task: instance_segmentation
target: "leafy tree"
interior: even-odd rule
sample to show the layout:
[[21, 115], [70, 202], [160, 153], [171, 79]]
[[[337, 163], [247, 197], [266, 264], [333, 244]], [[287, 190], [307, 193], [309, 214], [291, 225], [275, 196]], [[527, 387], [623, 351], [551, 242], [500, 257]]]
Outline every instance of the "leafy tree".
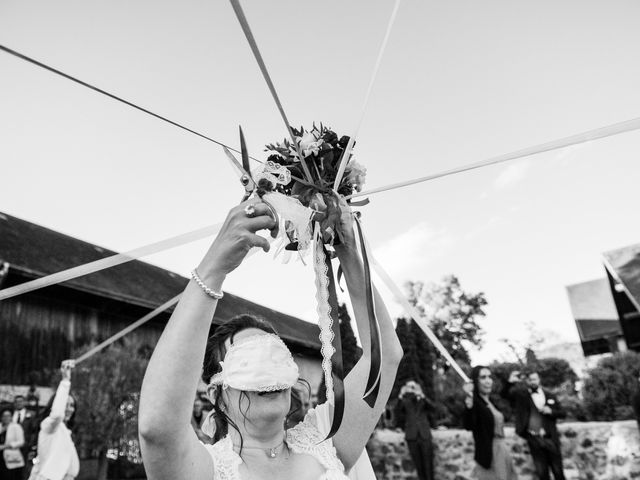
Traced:
[[72, 379], [72, 390], [77, 399], [76, 430], [80, 446], [97, 454], [99, 461], [97, 480], [106, 480], [107, 470], [107, 450], [116, 448], [121, 455], [123, 443], [136, 450], [137, 446], [137, 399], [148, 360], [137, 353], [129, 341], [111, 346], [106, 350], [91, 357], [76, 367]]
[[[468, 364], [470, 360], [467, 348], [470, 345], [482, 346], [482, 329], [477, 320], [485, 315], [483, 308], [487, 305], [487, 301], [483, 293], [468, 293], [463, 290], [457, 277], [453, 275], [447, 275], [439, 283], [407, 282], [408, 299], [422, 312], [434, 332], [455, 360], [461, 361]], [[440, 363], [444, 364], [441, 359]]]
[[358, 361], [362, 354], [362, 350], [358, 345], [352, 326], [350, 317], [346, 305], [343, 303], [339, 305], [338, 312], [343, 358], [343, 363], [345, 376], [348, 374]]
[[401, 387], [408, 381], [413, 380], [419, 383], [422, 387], [426, 395], [432, 399], [434, 398], [434, 348], [424, 333], [416, 323], [411, 319], [401, 318], [397, 320], [396, 329], [396, 333], [402, 346], [404, 351], [404, 355], [399, 366], [398, 371], [392, 392], [391, 398], [395, 398], [398, 394]]
[[585, 380], [583, 388], [584, 405], [589, 417], [594, 420], [603, 420], [607, 421], [632, 418], [633, 412], [630, 406], [633, 395], [637, 388], [637, 379], [640, 374], [640, 353], [629, 351], [620, 352], [608, 357], [602, 358], [594, 369], [590, 370], [588, 376]]
[[552, 389], [558, 389], [565, 387], [570, 392], [574, 390], [575, 382], [579, 379], [567, 360], [559, 358], [551, 357], [537, 360], [536, 369], [540, 376], [542, 384], [546, 387]]

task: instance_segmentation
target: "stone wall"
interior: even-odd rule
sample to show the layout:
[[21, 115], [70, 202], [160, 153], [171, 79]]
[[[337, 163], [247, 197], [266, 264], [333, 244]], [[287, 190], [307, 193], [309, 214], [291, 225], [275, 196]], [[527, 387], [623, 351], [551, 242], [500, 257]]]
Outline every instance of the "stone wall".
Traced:
[[[625, 480], [640, 479], [640, 439], [636, 421], [602, 422], [568, 423], [559, 424], [564, 462], [566, 480]], [[435, 455], [436, 480], [463, 480], [472, 479], [474, 445], [470, 432], [462, 430], [438, 430], [433, 432]], [[403, 432], [389, 430], [378, 430], [369, 442], [368, 449], [378, 480], [401, 480], [417, 478], [408, 451]], [[511, 450], [520, 480], [535, 480], [536, 477], [527, 444], [514, 434], [513, 428], [506, 428], [506, 440]]]

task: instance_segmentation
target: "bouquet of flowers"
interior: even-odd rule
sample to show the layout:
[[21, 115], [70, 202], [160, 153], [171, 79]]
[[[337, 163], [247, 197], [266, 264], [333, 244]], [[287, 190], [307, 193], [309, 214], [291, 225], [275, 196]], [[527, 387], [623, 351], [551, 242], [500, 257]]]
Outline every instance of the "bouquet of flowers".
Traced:
[[[338, 137], [335, 132], [321, 124], [318, 128], [314, 123], [312, 129], [308, 131], [303, 128], [292, 129], [297, 146], [286, 138], [283, 142], [266, 145], [266, 151], [270, 154], [261, 172], [255, 175], [259, 194], [278, 193], [294, 200], [308, 211], [309, 217], [304, 219], [303, 211], [298, 209], [298, 215], [294, 212], [297, 208], [287, 208], [289, 215], [285, 214], [285, 231], [289, 239], [286, 250], [305, 250], [312, 233], [304, 228], [311, 228], [311, 222], [319, 222], [324, 243], [332, 245], [339, 240], [342, 210], [341, 199], [361, 190], [366, 176], [366, 169], [354, 160], [350, 154], [340, 182], [337, 188], [332, 189], [349, 140], [347, 136]], [[284, 207], [275, 195], [268, 195], [268, 201], [277, 203]], [[282, 209], [275, 205], [277, 211], [282, 214]]]

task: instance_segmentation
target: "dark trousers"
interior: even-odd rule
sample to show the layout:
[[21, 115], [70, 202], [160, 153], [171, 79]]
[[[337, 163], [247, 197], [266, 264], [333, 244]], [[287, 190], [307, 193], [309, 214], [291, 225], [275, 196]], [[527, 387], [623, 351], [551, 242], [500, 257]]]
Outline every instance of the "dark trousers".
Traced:
[[527, 440], [539, 480], [550, 480], [550, 470], [553, 474], [554, 480], [565, 480], [562, 464], [562, 457], [559, 442], [555, 442], [553, 439], [533, 436], [529, 436]]
[[434, 480], [433, 448], [431, 439], [418, 438], [414, 440], [408, 440], [407, 442], [410, 454], [416, 468], [419, 480]]

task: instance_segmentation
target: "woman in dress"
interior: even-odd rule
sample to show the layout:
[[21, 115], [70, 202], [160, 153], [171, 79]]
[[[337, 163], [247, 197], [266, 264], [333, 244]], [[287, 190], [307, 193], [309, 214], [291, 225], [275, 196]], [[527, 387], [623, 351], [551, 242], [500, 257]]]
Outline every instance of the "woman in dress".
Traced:
[[71, 379], [71, 372], [75, 365], [74, 360], [67, 360], [62, 363], [61, 368], [62, 379], [53, 398], [49, 402], [44, 414], [45, 418], [41, 423], [38, 438], [38, 455], [34, 461], [35, 465], [28, 480], [72, 480], [79, 474], [79, 460], [70, 430], [73, 426], [76, 412], [76, 402], [74, 397], [70, 395]]
[[25, 461], [21, 449], [25, 442], [23, 428], [17, 423], [12, 421], [13, 412], [10, 409], [6, 408], [1, 410], [0, 437], [0, 450], [2, 453], [2, 458], [0, 458], [0, 480], [22, 480], [23, 470], [25, 465]]
[[464, 425], [466, 429], [472, 431], [475, 444], [475, 451], [474, 458], [476, 465], [474, 472], [477, 479], [482, 480], [513, 480], [517, 479], [512, 457], [504, 440], [504, 416], [493, 404], [490, 399], [493, 385], [491, 370], [484, 366], [475, 366], [472, 372], [472, 385], [467, 390], [467, 396], [465, 400]]
[[[221, 231], [195, 272], [161, 337], [150, 361], [142, 387], [139, 417], [139, 428], [143, 460], [149, 480], [229, 480], [281, 479], [286, 480], [333, 480], [348, 478], [375, 479], [371, 466], [357, 463], [390, 395], [402, 351], [386, 309], [376, 292], [375, 304], [382, 342], [382, 362], [379, 393], [373, 409], [363, 401], [370, 364], [369, 325], [365, 296], [363, 267], [356, 248], [351, 213], [343, 215], [341, 244], [335, 246], [346, 279], [363, 345], [363, 356], [345, 379], [345, 408], [341, 427], [331, 439], [325, 440], [330, 428], [332, 405], [326, 403], [309, 412], [302, 422], [286, 431], [284, 425], [291, 408], [291, 388], [298, 379], [297, 368], [287, 348], [268, 324], [252, 317], [242, 316], [218, 328], [207, 345], [207, 336], [224, 280], [243, 260], [251, 248], [259, 247], [268, 252], [269, 242], [255, 233], [266, 228], [276, 235], [277, 223], [270, 214], [270, 207], [255, 197], [230, 210]], [[192, 400], [201, 371], [210, 400], [215, 407], [215, 418], [206, 419], [209, 424], [217, 424], [214, 444], [206, 446], [199, 442], [190, 425]]]

